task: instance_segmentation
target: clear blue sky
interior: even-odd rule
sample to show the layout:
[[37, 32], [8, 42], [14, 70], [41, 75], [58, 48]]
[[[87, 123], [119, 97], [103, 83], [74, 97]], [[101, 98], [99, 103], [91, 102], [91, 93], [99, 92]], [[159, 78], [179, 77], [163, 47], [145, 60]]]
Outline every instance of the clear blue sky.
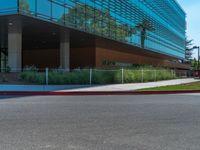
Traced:
[[[198, 46], [200, 46], [200, 14], [199, 16], [200, 12], [200, 0], [177, 0], [182, 7], [185, 11], [187, 14], [187, 34], [189, 39], [193, 39], [194, 40], [194, 44]], [[197, 50], [195, 50], [194, 53], [194, 57], [198, 58], [197, 57]]]

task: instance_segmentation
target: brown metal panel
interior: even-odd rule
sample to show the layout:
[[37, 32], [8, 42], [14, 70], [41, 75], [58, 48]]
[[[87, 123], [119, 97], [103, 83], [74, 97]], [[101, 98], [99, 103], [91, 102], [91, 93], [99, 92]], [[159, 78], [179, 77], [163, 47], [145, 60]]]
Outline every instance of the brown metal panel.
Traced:
[[43, 69], [47, 67], [52, 68], [58, 68], [59, 66], [59, 49], [33, 49], [31, 50], [23, 50], [23, 67], [27, 66], [31, 66], [33, 65], [40, 69]]
[[128, 45], [108, 40], [97, 38], [96, 41], [96, 67], [103, 67], [103, 66], [102, 62], [105, 60], [134, 64], [138, 64], [149, 65], [171, 68], [190, 69], [190, 67], [191, 66], [172, 61], [177, 59], [168, 56], [156, 53], [150, 52], [147, 51], [137, 47], [132, 46], [128, 46]]

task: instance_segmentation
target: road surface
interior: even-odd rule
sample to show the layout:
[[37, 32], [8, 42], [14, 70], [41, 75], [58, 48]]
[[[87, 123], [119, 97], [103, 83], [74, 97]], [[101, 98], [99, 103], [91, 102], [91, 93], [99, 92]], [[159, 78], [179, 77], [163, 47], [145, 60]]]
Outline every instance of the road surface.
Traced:
[[200, 95], [149, 95], [147, 96], [89, 96], [67, 97], [60, 96], [44, 97], [39, 96], [31, 97], [0, 97], [0, 150], [200, 150]]

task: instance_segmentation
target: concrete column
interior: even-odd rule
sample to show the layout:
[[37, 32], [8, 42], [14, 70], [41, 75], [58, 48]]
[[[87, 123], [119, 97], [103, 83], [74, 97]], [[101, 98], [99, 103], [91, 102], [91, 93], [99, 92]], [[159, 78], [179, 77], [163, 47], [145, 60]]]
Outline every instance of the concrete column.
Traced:
[[[5, 48], [6, 48], [6, 42], [5, 37], [6, 39], [5, 34], [6, 36], [5, 31], [6, 31], [5, 27], [1, 24], [0, 25], [0, 49]], [[0, 73], [4, 68], [5, 67], [2, 60], [3, 57], [1, 51], [0, 53]]]
[[11, 69], [11, 72], [20, 72], [22, 67], [22, 28], [20, 18], [16, 17], [9, 20], [8, 25], [8, 65]]
[[70, 39], [70, 34], [68, 30], [63, 30], [65, 31], [61, 31], [60, 40], [60, 65], [61, 69], [68, 70], [70, 69], [70, 42], [69, 37]]
[[[3, 30], [1, 26], [0, 28], [0, 49], [3, 48], [3, 44], [4, 42], [3, 37], [4, 39], [3, 34]], [[2, 56], [0, 51], [0, 73], [2, 70]]]
[[0, 48], [5, 48], [6, 43], [5, 45], [6, 42], [5, 37], [5, 32], [6, 30], [3, 25], [1, 26], [0, 24]]

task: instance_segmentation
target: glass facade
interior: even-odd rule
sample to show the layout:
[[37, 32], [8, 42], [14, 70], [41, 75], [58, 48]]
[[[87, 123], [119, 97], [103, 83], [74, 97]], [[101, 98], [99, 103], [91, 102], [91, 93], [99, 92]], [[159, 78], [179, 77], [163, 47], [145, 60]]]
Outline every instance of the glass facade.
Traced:
[[185, 57], [185, 35], [186, 23], [185, 18], [186, 14], [175, 0], [104, 0], [8, 0], [0, 0], [0, 15], [4, 14], [17, 13], [56, 23], [57, 24], [103, 37], [136, 46], [144, 48], [148, 50], [168, 55], [182, 59]]
[[18, 12], [17, 6], [18, 6], [17, 0], [8, 0], [10, 1], [6, 0], [0, 0], [0, 17], [1, 15], [14, 14]]

